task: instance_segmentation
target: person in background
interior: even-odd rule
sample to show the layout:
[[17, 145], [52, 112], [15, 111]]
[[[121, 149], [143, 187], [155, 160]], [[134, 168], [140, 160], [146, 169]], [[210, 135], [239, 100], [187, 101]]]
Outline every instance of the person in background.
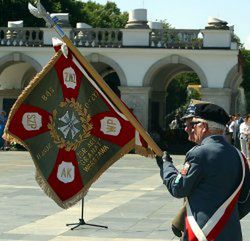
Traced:
[[228, 142], [232, 144], [233, 145], [234, 145], [234, 141], [233, 136], [235, 125], [235, 117], [233, 114], [231, 117], [230, 115], [230, 120], [226, 127], [228, 128], [226, 128], [228, 131], [227, 135], [228, 139]]
[[240, 140], [241, 150], [246, 157], [249, 162], [250, 158], [249, 146], [248, 142], [250, 141], [250, 114], [249, 114], [245, 117], [245, 121], [241, 124], [240, 125], [239, 129], [240, 135]]
[[187, 213], [185, 218], [184, 241], [199, 240], [233, 241], [241, 241], [242, 237], [239, 219], [249, 211], [239, 211], [237, 203], [244, 203], [249, 193], [250, 183], [250, 174], [248, 166], [244, 156], [224, 139], [223, 133], [226, 125], [229, 120], [228, 114], [219, 106], [212, 104], [196, 104], [194, 116], [191, 121], [192, 131], [194, 135], [194, 141], [199, 144], [193, 148], [187, 153], [184, 168], [179, 172], [175, 167], [170, 156], [166, 153], [161, 157], [156, 157], [157, 163], [160, 168], [160, 173], [164, 183], [173, 197], [179, 198], [186, 197], [187, 203]]
[[239, 128], [242, 122], [243, 124], [244, 120], [241, 116], [240, 114], [236, 114], [235, 116], [235, 120], [233, 121], [235, 121], [233, 134], [233, 138], [234, 146], [239, 149], [240, 149], [240, 140], [239, 136], [240, 138], [239, 129], [241, 128]]
[[3, 149], [4, 149], [5, 141], [2, 137], [4, 130], [7, 119], [6, 116], [6, 112], [3, 110], [1, 110], [0, 113], [0, 148]]

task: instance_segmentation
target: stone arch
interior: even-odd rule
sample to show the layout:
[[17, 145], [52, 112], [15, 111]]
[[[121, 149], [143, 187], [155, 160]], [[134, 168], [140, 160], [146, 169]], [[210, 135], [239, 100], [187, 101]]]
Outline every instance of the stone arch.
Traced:
[[207, 79], [205, 74], [203, 70], [201, 69], [199, 65], [198, 65], [193, 61], [185, 57], [184, 57], [177, 55], [173, 55], [169, 56], [159, 60], [150, 67], [146, 73], [143, 80], [143, 86], [147, 87], [151, 86], [154, 74], [161, 68], [168, 65], [173, 64], [180, 64], [185, 65], [193, 70], [198, 76], [200, 80], [202, 87], [208, 87]]
[[97, 53], [93, 53], [88, 55], [87, 54], [87, 58], [90, 62], [97, 63], [104, 63], [108, 65], [114, 69], [118, 76], [120, 80], [121, 86], [127, 86], [127, 81], [126, 76], [124, 72], [118, 63], [111, 58], [108, 57]]
[[229, 88], [233, 91], [237, 90], [240, 85], [241, 84], [243, 80], [242, 79], [242, 71], [239, 67], [237, 63], [236, 65], [233, 66], [228, 73], [225, 80], [223, 88]]
[[23, 77], [21, 81], [21, 88], [24, 89], [34, 77], [36, 74], [36, 72], [31, 66], [26, 72]]
[[[175, 68], [166, 75], [164, 82], [165, 82], [164, 89], [166, 91], [169, 85], [175, 77], [179, 74], [187, 72], [186, 69], [181, 66], [180, 67], [180, 68], [177, 67]], [[167, 80], [169, 81], [166, 81]]]
[[228, 73], [225, 79], [224, 85], [223, 87], [231, 90], [231, 99], [230, 112], [234, 114], [239, 112], [244, 114], [246, 106], [245, 105], [241, 106], [240, 102], [239, 104], [241, 98], [244, 98], [241, 91], [239, 91], [240, 84], [241, 84], [243, 80], [242, 77], [242, 70], [239, 66], [238, 64], [237, 64], [233, 66]]
[[0, 58], [0, 74], [6, 67], [10, 65], [14, 62], [25, 62], [30, 64], [36, 71], [36, 72], [40, 72], [42, 70], [42, 66], [35, 60], [29, 56], [19, 52], [15, 52]]

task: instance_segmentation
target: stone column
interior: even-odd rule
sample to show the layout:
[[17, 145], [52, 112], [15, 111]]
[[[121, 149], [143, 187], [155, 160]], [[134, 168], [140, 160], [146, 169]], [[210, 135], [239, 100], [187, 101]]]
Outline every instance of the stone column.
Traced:
[[[57, 17], [56, 18], [58, 19], [57, 23], [62, 29], [65, 34], [70, 38], [70, 34], [72, 30], [72, 28], [69, 21], [69, 13], [52, 13], [50, 14], [51, 18]], [[57, 34], [55, 34], [55, 31], [51, 30], [50, 26], [49, 28], [41, 28], [44, 34], [43, 36], [44, 40], [44, 45], [52, 45], [52, 39], [53, 37], [57, 37]], [[46, 22], [46, 26], [48, 27], [48, 25]]]
[[3, 98], [4, 97], [0, 96], [0, 110], [4, 109], [3, 108]]
[[158, 112], [159, 118], [159, 124], [162, 129], [165, 129], [166, 127], [165, 119], [166, 111], [166, 102], [167, 92], [165, 91], [155, 91], [153, 92], [152, 92], [150, 101], [157, 102], [159, 103], [159, 114]]
[[203, 36], [203, 47], [208, 48], [216, 48], [214, 47], [221, 48], [231, 48], [231, 37], [232, 33], [230, 30], [212, 29], [205, 29], [207, 30], [202, 30]]
[[124, 87], [120, 86], [119, 89], [121, 93], [121, 99], [125, 102], [127, 106], [133, 110], [133, 112], [146, 130], [148, 127], [148, 118], [149, 110], [148, 112], [149, 105], [149, 101], [150, 87]]
[[232, 93], [231, 89], [227, 88], [201, 88], [201, 94], [202, 100], [210, 102], [218, 105], [222, 107], [229, 113], [231, 112], [231, 91]]
[[[44, 41], [44, 45], [52, 45], [52, 38], [57, 37], [58, 37], [54, 31], [49, 28], [40, 28], [43, 32], [44, 36], [43, 34]], [[66, 35], [70, 38], [70, 34], [72, 30], [72, 28], [62, 28], [62, 29]]]

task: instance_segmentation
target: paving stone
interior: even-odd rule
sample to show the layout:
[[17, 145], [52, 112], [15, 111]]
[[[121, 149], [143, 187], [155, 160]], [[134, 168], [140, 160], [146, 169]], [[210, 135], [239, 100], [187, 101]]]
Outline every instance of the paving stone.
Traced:
[[[103, 225], [107, 225], [109, 229], [105, 229], [84, 225], [74, 230], [70, 230], [71, 226], [66, 226], [67, 223], [77, 223], [81, 213], [81, 204], [80, 202], [68, 210], [64, 210], [57, 206], [51, 199], [46, 196], [35, 181], [35, 168], [28, 152], [0, 152], [0, 240], [6, 241], [15, 240], [28, 241], [32, 240], [41, 241], [140, 241], [159, 241], [178, 240], [173, 234], [170, 228], [171, 221], [177, 211], [182, 204], [182, 200], [174, 199], [163, 185], [159, 175], [159, 170], [154, 160], [141, 157], [137, 155], [127, 155], [117, 162], [102, 175], [91, 187], [85, 199], [84, 219], [88, 223]], [[244, 236], [244, 241], [250, 241], [250, 214], [242, 220], [242, 228]], [[172, 156], [175, 162], [180, 169], [184, 160], [184, 156]]]

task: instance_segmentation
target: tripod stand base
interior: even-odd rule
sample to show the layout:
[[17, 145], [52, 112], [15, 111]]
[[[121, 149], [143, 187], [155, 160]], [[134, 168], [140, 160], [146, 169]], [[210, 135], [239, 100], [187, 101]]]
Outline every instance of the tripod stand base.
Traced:
[[66, 224], [66, 226], [75, 225], [75, 226], [70, 229], [73, 230], [78, 227], [82, 225], [86, 225], [95, 227], [106, 228], [107, 230], [108, 226], [99, 225], [87, 223], [83, 220], [85, 219], [80, 218], [78, 223]]

